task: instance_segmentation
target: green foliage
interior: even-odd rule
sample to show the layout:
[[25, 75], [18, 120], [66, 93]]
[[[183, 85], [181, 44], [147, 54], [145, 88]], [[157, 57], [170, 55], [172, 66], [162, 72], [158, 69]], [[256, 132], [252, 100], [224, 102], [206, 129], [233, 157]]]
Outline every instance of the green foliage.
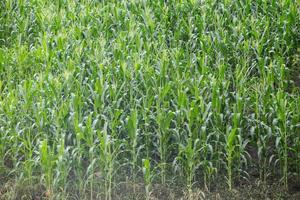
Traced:
[[5, 0], [0, 2], [0, 174], [8, 174], [20, 181], [26, 180], [31, 185], [37, 184], [36, 177], [42, 177], [40, 184], [46, 188], [48, 197], [54, 199], [75, 198], [112, 200], [121, 182], [132, 183], [134, 195], [139, 189], [139, 183], [143, 182], [147, 199], [151, 199], [153, 184], [183, 186], [190, 192], [199, 185], [209, 189], [211, 184], [217, 184], [221, 177], [226, 177], [229, 189], [233, 189], [237, 181], [259, 174], [261, 180], [266, 183], [271, 175], [281, 181], [287, 190], [290, 177], [300, 173], [300, 113], [300, 104], [297, 74], [299, 53], [300, 8], [299, 1], [291, 0], [269, 1], [235, 1], [198, 0], [164, 1], [160, 0], [112, 1], [86, 0], [82, 1], [60, 0], [55, 1]]

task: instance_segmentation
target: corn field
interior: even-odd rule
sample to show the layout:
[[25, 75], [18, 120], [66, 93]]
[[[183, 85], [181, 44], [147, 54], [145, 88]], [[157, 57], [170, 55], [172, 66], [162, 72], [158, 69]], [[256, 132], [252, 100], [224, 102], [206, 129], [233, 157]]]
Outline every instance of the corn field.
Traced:
[[[1, 0], [0, 5], [0, 199], [102, 199], [106, 200], [123, 199], [207, 199], [210, 192], [222, 187], [229, 193], [234, 193], [243, 184], [248, 184], [257, 179], [263, 187], [274, 181], [287, 194], [296, 182], [300, 191], [300, 3], [296, 0], [152, 0], [52, 0]], [[157, 188], [172, 188], [173, 194], [157, 196]], [[195, 197], [198, 190], [204, 191]]]

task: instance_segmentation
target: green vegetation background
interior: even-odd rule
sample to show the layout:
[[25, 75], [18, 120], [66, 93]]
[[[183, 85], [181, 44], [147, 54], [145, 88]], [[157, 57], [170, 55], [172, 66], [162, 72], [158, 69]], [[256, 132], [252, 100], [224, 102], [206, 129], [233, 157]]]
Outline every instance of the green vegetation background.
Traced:
[[[212, 0], [202, 1], [192, 0], [170, 1], [164, 0], [145, 1], [47, 0], [5, 0], [0, 2], [0, 170], [3, 186], [10, 180], [15, 180], [14, 184], [43, 188], [43, 198], [62, 199], [76, 196], [80, 199], [115, 199], [121, 182], [126, 182], [133, 194], [142, 193], [145, 198], [150, 199], [155, 183], [165, 187], [180, 187], [190, 192], [197, 188], [212, 189], [224, 182], [230, 191], [245, 178], [249, 180], [256, 176], [264, 183], [275, 180], [288, 190], [290, 181], [300, 173], [300, 99], [299, 95], [300, 51], [300, 16], [299, 1], [290, 0], [268, 1], [259, 0], [223, 1]], [[5, 198], [19, 198], [18, 194], [2, 192]], [[26, 198], [33, 194], [24, 192]]]

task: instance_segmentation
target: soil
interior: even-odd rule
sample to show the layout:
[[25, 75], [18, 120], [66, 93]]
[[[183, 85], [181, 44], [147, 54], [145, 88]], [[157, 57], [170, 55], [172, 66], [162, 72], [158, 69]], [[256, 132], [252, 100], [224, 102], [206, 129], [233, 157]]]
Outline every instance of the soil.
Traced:
[[[230, 200], [234, 199], [239, 200], [248, 200], [252, 199], [263, 200], [274, 200], [278, 199], [287, 200], [300, 200], [300, 178], [299, 175], [296, 177], [291, 177], [289, 181], [289, 187], [287, 192], [282, 185], [278, 184], [280, 181], [275, 179], [265, 184], [261, 182], [257, 177], [246, 181], [241, 181], [233, 187], [232, 191], [228, 191], [228, 188], [225, 182], [227, 180], [218, 180], [218, 186], [214, 183], [211, 187], [210, 191], [200, 186], [195, 186], [196, 189], [189, 191], [182, 189], [185, 187], [164, 186], [160, 184], [153, 184], [151, 188], [151, 192], [149, 200], [184, 200], [188, 199], [199, 200], [205, 199], [212, 200]], [[2, 176], [0, 178], [0, 200], [46, 200], [50, 199], [46, 189], [42, 184], [30, 185], [25, 183], [23, 184], [17, 183], [12, 177]], [[145, 199], [145, 185], [142, 183], [133, 183], [128, 181], [119, 184], [114, 189], [113, 200], [140, 200]], [[80, 192], [73, 189], [69, 191], [69, 199], [82, 199], [79, 194]], [[104, 199], [104, 196], [100, 192], [96, 192], [91, 199]], [[86, 191], [87, 199], [90, 199], [90, 191]]]
[[[290, 186], [288, 191], [285, 191], [282, 185], [278, 184], [277, 181], [273, 183], [264, 184], [256, 178], [246, 184], [241, 182], [240, 185], [236, 185], [232, 191], [228, 191], [226, 184], [222, 184], [218, 187], [211, 187], [214, 188], [210, 191], [203, 188], [199, 189], [195, 189], [189, 192], [183, 190], [179, 188], [165, 187], [159, 184], [153, 185], [150, 199], [155, 200], [184, 200], [188, 199], [199, 200], [234, 200], [232, 199], [241, 200], [247, 200], [251, 199], [256, 200], [273, 200], [277, 199], [288, 200], [300, 200], [300, 182], [290, 182]], [[145, 199], [143, 186], [141, 183], [136, 191], [137, 191], [139, 195], [133, 195], [132, 188], [127, 186], [119, 189], [121, 189], [117, 192], [123, 195], [115, 196], [117, 200], [125, 199], [123, 200]]]

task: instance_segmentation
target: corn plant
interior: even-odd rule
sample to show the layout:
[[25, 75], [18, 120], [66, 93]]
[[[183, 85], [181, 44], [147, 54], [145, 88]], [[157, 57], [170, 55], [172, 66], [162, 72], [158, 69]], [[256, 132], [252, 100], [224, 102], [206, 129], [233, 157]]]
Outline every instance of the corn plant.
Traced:
[[289, 138], [288, 131], [289, 115], [286, 111], [288, 105], [286, 100], [283, 97], [284, 93], [282, 91], [278, 91], [277, 96], [277, 116], [279, 121], [278, 128], [279, 135], [277, 135], [276, 142], [276, 146], [279, 151], [279, 157], [281, 165], [282, 173], [282, 178], [284, 185], [284, 186], [287, 190], [288, 186], [288, 156], [289, 146], [288, 142]]
[[233, 125], [232, 127], [228, 127], [227, 132], [226, 150], [227, 170], [227, 176], [228, 186], [229, 190], [232, 190], [233, 178], [233, 173], [234, 167], [233, 169], [234, 163], [235, 151], [237, 143], [238, 139], [237, 141], [238, 129], [237, 131], [239, 120], [239, 113], [235, 112], [232, 117], [233, 119]]
[[145, 186], [145, 190], [146, 194], [145, 195], [147, 200], [149, 200], [151, 196], [151, 185], [153, 177], [152, 170], [150, 165], [150, 161], [148, 159], [144, 159], [142, 160], [143, 162], [143, 171]]
[[161, 177], [161, 183], [164, 184], [166, 183], [166, 173], [167, 155], [168, 147], [169, 133], [169, 129], [168, 131], [172, 118], [173, 118], [173, 114], [172, 112], [166, 113], [168, 114], [161, 112], [163, 111], [159, 111], [157, 118], [157, 121], [159, 125], [158, 136], [159, 143], [158, 146], [158, 150], [160, 157], [160, 163], [161, 173], [160, 171]]
[[51, 199], [53, 196], [53, 179], [55, 163], [55, 156], [53, 151], [49, 145], [48, 144], [47, 140], [42, 140], [40, 146], [40, 164], [42, 168], [43, 172], [43, 177], [45, 180], [45, 182], [47, 190], [47, 194]]
[[[131, 115], [128, 120], [128, 124], [127, 127], [130, 141], [129, 145], [132, 149], [130, 150], [131, 158], [132, 176], [134, 183], [136, 182], [136, 178], [137, 162], [138, 155], [137, 146], [138, 133], [137, 130], [137, 124], [138, 120], [137, 115], [137, 111], [135, 110], [133, 111], [132, 111]], [[134, 193], [135, 191], [135, 185], [134, 187]]]
[[102, 182], [104, 182], [104, 186], [103, 191], [104, 189], [104, 195], [106, 200], [111, 200], [112, 198], [113, 186], [114, 182], [113, 180], [114, 176], [117, 171], [115, 166], [117, 165], [117, 158], [121, 151], [121, 145], [113, 138], [107, 133], [107, 124], [105, 124], [103, 128], [103, 131], [98, 131], [97, 134], [98, 139], [99, 143], [98, 147], [99, 149], [99, 155], [98, 159], [99, 165], [98, 164], [100, 172], [99, 170], [100, 175], [97, 175], [102, 178]]

